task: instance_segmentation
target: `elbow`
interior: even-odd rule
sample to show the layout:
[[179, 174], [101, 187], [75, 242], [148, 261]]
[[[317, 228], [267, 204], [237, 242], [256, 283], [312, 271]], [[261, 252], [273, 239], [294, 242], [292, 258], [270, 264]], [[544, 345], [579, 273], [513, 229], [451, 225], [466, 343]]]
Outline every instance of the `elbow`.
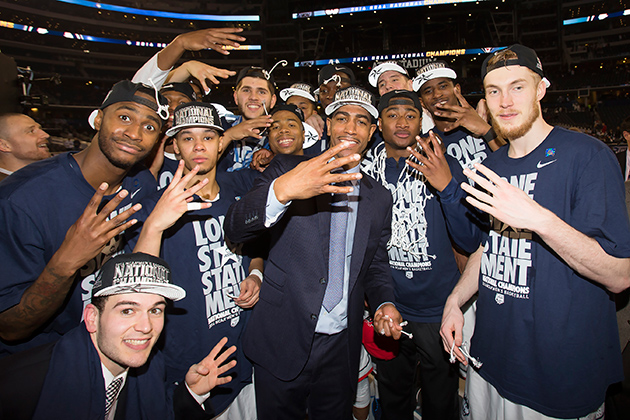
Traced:
[[626, 275], [621, 278], [618, 283], [610, 286], [608, 288], [609, 291], [616, 294], [621, 293], [630, 288], [630, 275]]

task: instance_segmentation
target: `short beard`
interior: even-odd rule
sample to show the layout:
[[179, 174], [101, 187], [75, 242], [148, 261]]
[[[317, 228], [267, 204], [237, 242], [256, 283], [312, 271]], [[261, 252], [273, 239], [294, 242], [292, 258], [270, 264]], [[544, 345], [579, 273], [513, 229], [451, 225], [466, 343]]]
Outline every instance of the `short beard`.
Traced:
[[115, 158], [111, 144], [115, 139], [108, 139], [102, 131], [99, 131], [98, 136], [98, 144], [101, 151], [110, 163], [117, 168], [125, 170], [129, 170], [131, 168], [144, 158], [147, 155], [142, 156], [138, 161], [129, 160], [127, 161]]
[[502, 128], [495, 118], [492, 118], [492, 122], [493, 128], [496, 134], [501, 138], [508, 140], [514, 140], [522, 137], [528, 133], [532, 129], [533, 125], [540, 115], [540, 109], [537, 102], [532, 103], [533, 111], [527, 120], [523, 122], [520, 126], [508, 128]]

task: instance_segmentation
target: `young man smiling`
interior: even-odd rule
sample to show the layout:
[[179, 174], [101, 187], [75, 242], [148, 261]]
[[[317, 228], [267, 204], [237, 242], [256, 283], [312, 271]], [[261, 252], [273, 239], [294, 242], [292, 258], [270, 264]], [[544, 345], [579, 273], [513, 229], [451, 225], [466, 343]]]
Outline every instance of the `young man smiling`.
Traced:
[[[456, 366], [450, 364], [442, 349], [439, 331], [441, 316], [446, 299], [459, 278], [459, 272], [452, 249], [451, 238], [458, 242], [459, 246], [471, 252], [476, 249], [479, 239], [469, 235], [470, 224], [460, 200], [465, 195], [452, 175], [449, 164], [453, 166], [453, 172], [460, 182], [464, 179], [456, 162], [444, 155], [435, 137], [431, 134], [428, 142], [420, 138], [422, 122], [422, 106], [416, 93], [405, 90], [393, 90], [383, 95], [379, 103], [379, 126], [384, 142], [375, 146], [373, 161], [364, 163], [364, 170], [389, 190], [393, 198], [391, 226], [392, 236], [388, 244], [388, 254], [398, 310], [409, 323], [406, 329], [413, 334], [413, 338], [401, 337], [399, 354], [390, 361], [377, 360], [378, 384], [383, 420], [413, 420], [416, 406], [415, 373], [419, 361], [423, 420], [454, 420], [458, 418], [458, 371]], [[418, 143], [425, 155], [414, 149]]]
[[41, 125], [28, 116], [23, 114], [6, 114], [0, 115], [0, 181], [28, 164], [51, 157], [50, 151], [48, 147], [49, 135], [42, 129]]
[[466, 359], [460, 350], [463, 319], [459, 307], [478, 291], [477, 316], [470, 354], [484, 363], [480, 368], [468, 368], [463, 417], [474, 419], [496, 419], [603, 418], [605, 393], [609, 385], [623, 379], [614, 301], [609, 294], [625, 290], [630, 284], [630, 230], [625, 206], [623, 181], [614, 156], [606, 145], [592, 137], [547, 124], [542, 117], [540, 103], [549, 85], [539, 59], [532, 49], [517, 44], [488, 57], [481, 66], [487, 104], [496, 132], [509, 141], [509, 146], [497, 150], [484, 163], [475, 165], [476, 173], [467, 169], [463, 172], [484, 191], [463, 183], [469, 202], [491, 216], [486, 241], [470, 258], [467, 267], [445, 306], [441, 330], [445, 350], [464, 363]]
[[[370, 93], [361, 88], [351, 87], [337, 92], [334, 102], [327, 107], [327, 125], [331, 141], [331, 149], [310, 160], [302, 156], [278, 155], [257, 181], [253, 189], [231, 207], [226, 216], [225, 231], [228, 238], [238, 241], [251, 240], [267, 232], [270, 236], [270, 249], [259, 301], [255, 306], [244, 337], [244, 349], [256, 367], [256, 397], [259, 420], [302, 419], [308, 410], [309, 419], [350, 419], [358, 375], [363, 311], [365, 294], [375, 313], [375, 327], [383, 334], [399, 337], [401, 317], [395, 307], [386, 253], [390, 230], [391, 200], [389, 193], [372, 179], [359, 173], [359, 159], [376, 127], [372, 120], [378, 115]], [[341, 214], [334, 213], [346, 213], [347, 224], [335, 221]], [[346, 198], [344, 207], [333, 195]], [[352, 186], [334, 185], [347, 180]]]
[[84, 310], [84, 322], [69, 332], [57, 342], [14, 355], [0, 361], [0, 414], [6, 419], [97, 418], [108, 420], [121, 419], [172, 419], [174, 413], [176, 418], [199, 419], [211, 419], [214, 413], [206, 395], [216, 386], [229, 382], [230, 378], [218, 377], [236, 365], [234, 361], [221, 365], [235, 350], [234, 346], [218, 356], [227, 340], [221, 340], [201, 362], [192, 364], [180, 379], [185, 379], [185, 385], [179, 386], [172, 399], [165, 391], [163, 358], [160, 352], [153, 352], [164, 326], [167, 299], [177, 301], [186, 297], [186, 291], [172, 284], [170, 269], [164, 261], [147, 254], [137, 253], [114, 257], [104, 265], [94, 285], [92, 301]]
[[89, 298], [95, 272], [123, 245], [119, 234], [133, 225], [135, 220], [126, 220], [140, 208], [138, 201], [155, 190], [155, 179], [144, 167], [138, 166], [156, 143], [163, 123], [167, 116], [165, 100], [152, 89], [125, 80], [116, 84], [108, 94], [100, 108], [91, 114], [89, 121], [97, 131], [89, 147], [78, 153], [68, 153], [31, 165], [3, 181], [0, 191], [0, 259], [5, 263], [0, 279], [0, 356], [55, 340], [78, 324]]
[[[167, 135], [174, 137], [174, 149], [182, 158], [171, 184], [158, 195], [143, 201], [144, 208], [138, 215], [138, 219], [146, 219], [134, 250], [162, 257], [170, 264], [177, 284], [186, 290], [188, 299], [173, 304], [165, 332], [164, 350], [169, 388], [184, 376], [189, 366], [201, 358], [224, 337], [239, 348], [236, 353], [237, 367], [231, 373], [234, 379], [228, 387], [219, 387], [210, 398], [221, 419], [253, 418], [255, 410], [251, 365], [240, 350], [240, 338], [250, 314], [247, 310], [257, 302], [262, 276], [259, 271], [250, 270], [250, 258], [243, 255], [242, 248], [224, 239], [223, 223], [228, 207], [244, 193], [216, 179], [216, 165], [223, 143], [220, 119], [216, 109], [211, 104], [192, 102], [179, 106], [175, 111], [173, 127], [167, 131]], [[235, 178], [240, 176], [240, 171], [229, 176]], [[181, 197], [191, 198], [188, 204]]]

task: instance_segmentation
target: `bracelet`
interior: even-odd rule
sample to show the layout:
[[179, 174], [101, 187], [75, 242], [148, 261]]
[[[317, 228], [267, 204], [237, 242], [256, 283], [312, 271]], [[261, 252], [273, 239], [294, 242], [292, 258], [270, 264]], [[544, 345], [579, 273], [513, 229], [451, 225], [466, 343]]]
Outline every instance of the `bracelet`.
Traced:
[[262, 272], [258, 269], [253, 269], [249, 274], [249, 275], [253, 275], [257, 276], [260, 280], [262, 283], [263, 279], [263, 275]]
[[491, 127], [486, 134], [485, 134], [481, 137], [483, 138], [485, 142], [489, 142], [495, 139], [497, 136], [493, 128], [494, 127]]

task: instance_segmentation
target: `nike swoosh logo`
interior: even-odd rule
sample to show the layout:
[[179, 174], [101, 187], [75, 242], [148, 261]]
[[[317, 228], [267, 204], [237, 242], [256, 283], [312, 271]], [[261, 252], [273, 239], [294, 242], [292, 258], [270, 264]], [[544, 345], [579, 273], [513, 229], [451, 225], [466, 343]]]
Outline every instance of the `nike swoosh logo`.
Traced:
[[540, 160], [537, 164], [537, 168], [539, 169], [551, 164], [555, 162], [558, 159], [554, 159], [554, 160], [544, 163], [543, 164]]
[[142, 188], [139, 188], [130, 195], [130, 199], [133, 199], [134, 197]]

